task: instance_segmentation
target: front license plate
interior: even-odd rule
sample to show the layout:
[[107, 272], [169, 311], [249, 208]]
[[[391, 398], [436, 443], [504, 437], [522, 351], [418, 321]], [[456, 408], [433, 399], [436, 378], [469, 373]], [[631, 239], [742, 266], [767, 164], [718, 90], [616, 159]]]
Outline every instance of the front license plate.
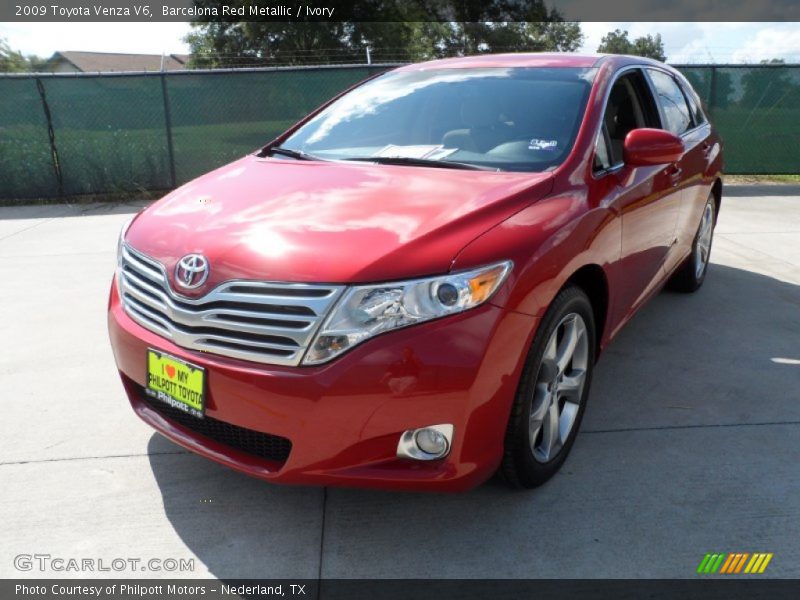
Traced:
[[203, 418], [205, 405], [205, 370], [201, 367], [186, 362], [153, 349], [148, 349], [147, 365], [148, 383], [146, 390], [149, 395], [175, 408], [199, 418]]

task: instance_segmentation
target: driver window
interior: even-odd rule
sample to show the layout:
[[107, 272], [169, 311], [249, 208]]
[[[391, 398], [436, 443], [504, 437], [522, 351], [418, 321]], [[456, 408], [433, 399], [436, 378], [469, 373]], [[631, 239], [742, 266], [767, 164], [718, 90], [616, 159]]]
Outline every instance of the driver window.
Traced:
[[639, 128], [660, 126], [652, 96], [647, 88], [641, 72], [635, 70], [619, 78], [614, 84], [610, 93], [603, 119], [603, 124], [607, 132], [607, 144], [608, 160], [613, 167], [623, 163], [623, 147], [625, 138], [630, 131]]
[[602, 129], [596, 143], [593, 169], [595, 173], [601, 172], [610, 169], [612, 165], [605, 134], [604, 129]]

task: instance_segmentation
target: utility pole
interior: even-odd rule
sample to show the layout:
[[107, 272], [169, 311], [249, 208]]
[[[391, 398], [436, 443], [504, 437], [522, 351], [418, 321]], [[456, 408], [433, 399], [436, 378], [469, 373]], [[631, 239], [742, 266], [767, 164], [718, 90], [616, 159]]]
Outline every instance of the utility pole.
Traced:
[[366, 56], [367, 64], [370, 65], [371, 65], [371, 55], [369, 46], [367, 46], [366, 49]]

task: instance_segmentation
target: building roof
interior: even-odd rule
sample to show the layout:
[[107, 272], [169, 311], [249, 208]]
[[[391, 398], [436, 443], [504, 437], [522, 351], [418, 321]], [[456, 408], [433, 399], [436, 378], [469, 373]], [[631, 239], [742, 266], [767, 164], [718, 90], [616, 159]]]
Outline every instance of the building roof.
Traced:
[[[61, 60], [71, 63], [79, 72], [133, 71], [162, 71], [162, 55], [152, 54], [134, 54], [68, 51], [58, 51], [50, 59], [48, 63], [52, 64]], [[163, 55], [163, 71], [184, 70], [190, 55], [178, 54]]]

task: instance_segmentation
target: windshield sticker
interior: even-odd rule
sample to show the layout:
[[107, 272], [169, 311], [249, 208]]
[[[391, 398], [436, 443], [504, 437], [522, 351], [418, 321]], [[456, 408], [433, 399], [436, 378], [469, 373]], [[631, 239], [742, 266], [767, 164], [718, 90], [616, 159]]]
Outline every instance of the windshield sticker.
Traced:
[[401, 158], [441, 159], [455, 152], [456, 148], [445, 148], [441, 145], [417, 145], [401, 146], [389, 144], [376, 152], [372, 156], [378, 157]]
[[440, 160], [452, 154], [457, 151], [457, 148], [448, 148], [440, 147], [426, 154], [424, 158], [431, 160]]
[[533, 150], [549, 151], [553, 151], [557, 150], [557, 140], [533, 139], [529, 143], [528, 149]]

